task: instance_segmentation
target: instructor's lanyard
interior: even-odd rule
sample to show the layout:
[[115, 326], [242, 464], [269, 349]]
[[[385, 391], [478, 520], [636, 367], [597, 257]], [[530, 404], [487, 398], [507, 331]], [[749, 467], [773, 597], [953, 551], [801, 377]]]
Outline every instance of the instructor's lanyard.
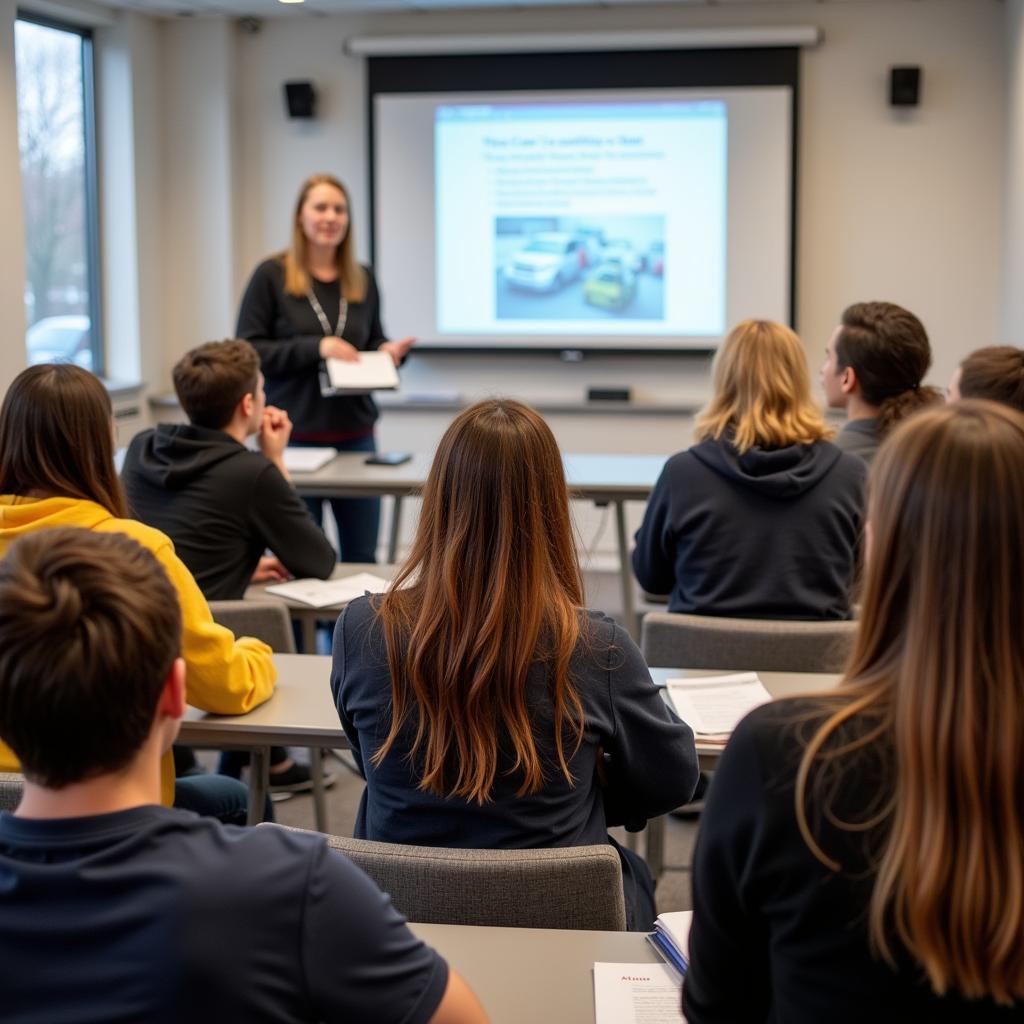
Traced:
[[341, 338], [347, 321], [348, 302], [342, 294], [339, 299], [339, 312], [337, 326], [332, 333], [330, 323], [311, 286], [307, 296], [309, 302], [321, 325], [325, 337], [330, 336]]

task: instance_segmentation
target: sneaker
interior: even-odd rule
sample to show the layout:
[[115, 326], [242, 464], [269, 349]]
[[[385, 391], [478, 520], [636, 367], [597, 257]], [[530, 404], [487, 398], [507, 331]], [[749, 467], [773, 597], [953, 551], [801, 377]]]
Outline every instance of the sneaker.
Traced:
[[[313, 791], [313, 782], [309, 765], [296, 761], [283, 771], [269, 774], [269, 792], [273, 795]], [[324, 788], [328, 788], [335, 782], [336, 774], [325, 769], [322, 772]]]

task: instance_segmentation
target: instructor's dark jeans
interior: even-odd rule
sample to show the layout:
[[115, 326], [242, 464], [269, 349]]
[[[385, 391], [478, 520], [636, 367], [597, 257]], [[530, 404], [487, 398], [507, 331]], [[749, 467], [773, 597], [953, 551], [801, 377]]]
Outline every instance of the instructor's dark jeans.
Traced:
[[[337, 499], [303, 498], [314, 520], [323, 527], [323, 504], [328, 500], [337, 525], [340, 545], [339, 561], [358, 563], [375, 563], [380, 521], [381, 500], [377, 497]], [[371, 435], [353, 440], [320, 444], [304, 441], [296, 443], [311, 447], [332, 447], [344, 452], [362, 452], [371, 453], [376, 451], [375, 438]]]

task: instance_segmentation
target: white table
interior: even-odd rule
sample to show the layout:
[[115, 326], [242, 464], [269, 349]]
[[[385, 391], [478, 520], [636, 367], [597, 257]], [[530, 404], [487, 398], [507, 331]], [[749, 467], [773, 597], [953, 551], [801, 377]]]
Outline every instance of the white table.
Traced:
[[[626, 523], [625, 502], [630, 500], [647, 501], [666, 459], [665, 455], [630, 455], [564, 454], [563, 459], [568, 486], [573, 497], [603, 505], [613, 505], [615, 512], [624, 619], [632, 634], [636, 629], [634, 586], [629, 557], [629, 542]], [[388, 563], [394, 563], [396, 559], [402, 497], [418, 494], [423, 489], [433, 456], [417, 453], [408, 463], [394, 467], [366, 465], [364, 453], [341, 453], [316, 472], [293, 474], [292, 482], [300, 495], [333, 498], [342, 497], [391, 496], [395, 501], [388, 546]]]
[[[251, 751], [249, 794], [249, 824], [262, 820], [268, 784], [269, 750], [271, 746], [294, 746], [314, 748], [348, 748], [349, 744], [340, 724], [330, 691], [331, 658], [327, 656], [277, 654], [272, 657], [279, 674], [275, 690], [269, 700], [244, 715], [217, 715], [189, 708], [183, 721], [178, 739], [179, 743], [216, 749], [246, 749]], [[319, 809], [318, 820], [324, 820]]]
[[483, 1004], [493, 1024], [531, 1024], [550, 1021], [559, 1024], [593, 1024], [595, 1017], [592, 970], [595, 962], [634, 963], [661, 962], [642, 933], [485, 927], [412, 923], [413, 932], [438, 951], [469, 984]]

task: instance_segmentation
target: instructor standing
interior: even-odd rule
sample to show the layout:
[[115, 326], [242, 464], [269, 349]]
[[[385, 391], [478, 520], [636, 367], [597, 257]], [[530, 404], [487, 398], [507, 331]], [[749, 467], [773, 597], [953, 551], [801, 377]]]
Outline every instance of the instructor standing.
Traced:
[[[252, 343], [260, 357], [268, 403], [286, 409], [294, 425], [292, 440], [300, 444], [330, 446], [345, 451], [375, 451], [374, 426], [379, 411], [370, 395], [324, 396], [321, 392], [322, 359], [357, 360], [359, 351], [386, 351], [398, 366], [415, 340], [387, 341], [381, 324], [379, 292], [371, 270], [355, 261], [348, 196], [342, 183], [328, 174], [316, 174], [305, 180], [296, 202], [291, 243], [287, 250], [258, 264], [241, 299], [236, 335]], [[339, 535], [341, 561], [374, 562], [380, 513], [379, 499], [331, 499]], [[306, 499], [316, 520], [322, 524], [322, 499]]]

